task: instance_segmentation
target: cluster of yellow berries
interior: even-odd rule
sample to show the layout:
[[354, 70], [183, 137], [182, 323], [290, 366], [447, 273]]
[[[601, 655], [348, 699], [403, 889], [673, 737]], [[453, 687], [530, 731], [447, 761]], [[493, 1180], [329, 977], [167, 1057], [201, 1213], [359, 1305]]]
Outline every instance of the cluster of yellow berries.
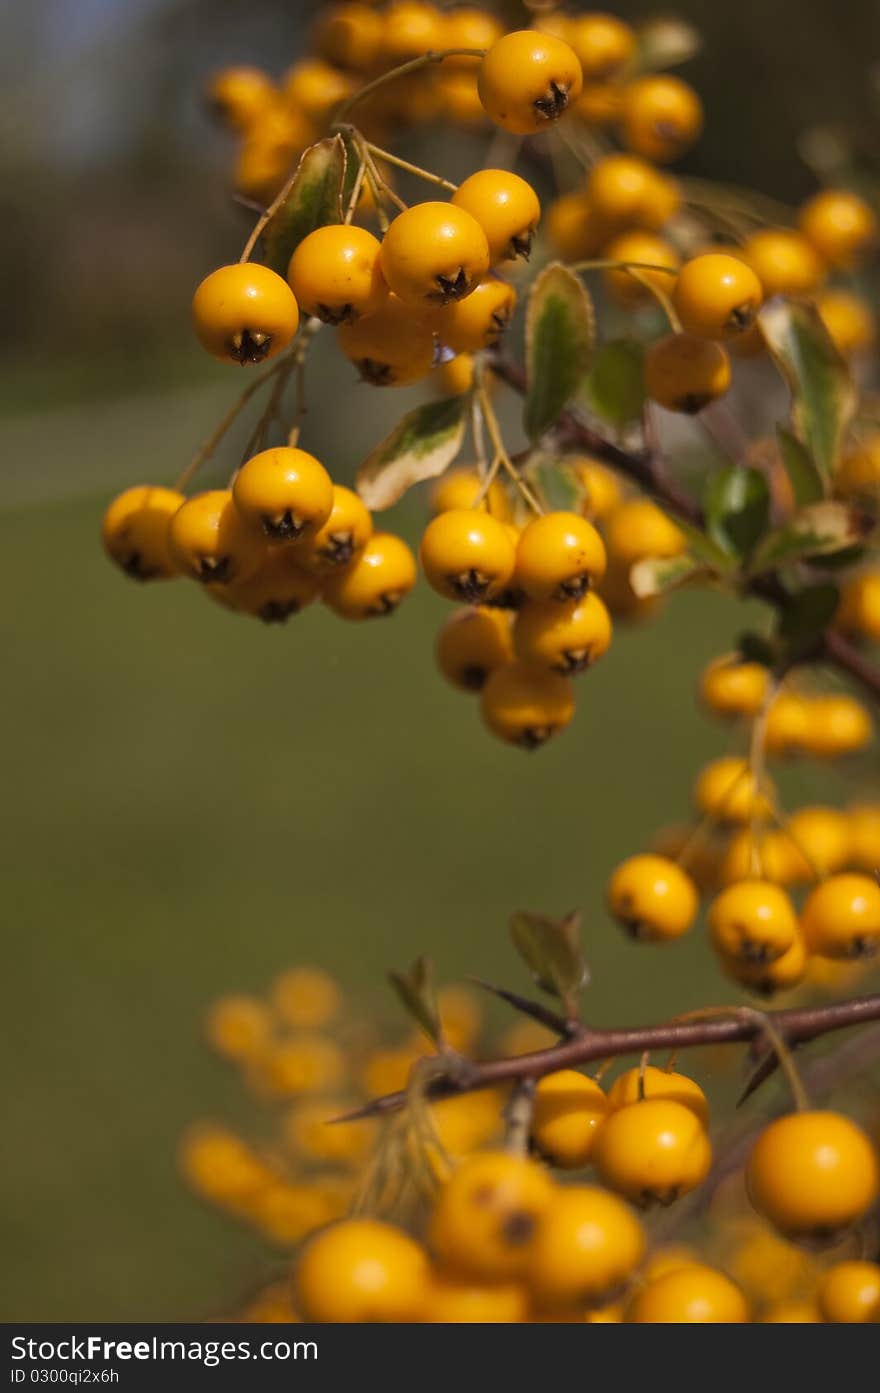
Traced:
[[[424, 1058], [424, 1040], [414, 1035], [389, 1046], [347, 1009], [336, 981], [317, 967], [282, 972], [265, 997], [233, 996], [217, 1001], [207, 1016], [207, 1037], [217, 1053], [237, 1066], [253, 1094], [272, 1109], [270, 1135], [253, 1145], [225, 1127], [202, 1125], [189, 1132], [180, 1149], [184, 1176], [199, 1195], [294, 1257], [292, 1273], [253, 1294], [239, 1314], [246, 1321], [393, 1322], [679, 1322], [748, 1321], [759, 1306], [764, 1320], [867, 1321], [880, 1319], [880, 1268], [846, 1258], [846, 1235], [877, 1200], [880, 1178], [875, 1150], [862, 1128], [836, 1112], [806, 1111], [784, 1115], [761, 1130], [748, 1158], [735, 1203], [720, 1190], [711, 1202], [717, 1221], [706, 1247], [719, 1255], [717, 1267], [684, 1245], [653, 1246], [636, 1210], [671, 1203], [706, 1180], [712, 1158], [707, 1097], [691, 1076], [646, 1063], [622, 1071], [607, 1090], [594, 1078], [571, 1068], [548, 1074], [537, 1083], [528, 1129], [531, 1155], [500, 1145], [506, 1090], [493, 1088], [420, 1105], [421, 1125], [407, 1123], [406, 1165], [426, 1181], [406, 1207], [393, 1187], [392, 1202], [408, 1214], [405, 1227], [385, 1221], [365, 1199], [364, 1181], [388, 1147], [374, 1121], [333, 1122], [369, 1094], [405, 1087]], [[483, 1027], [481, 1007], [465, 988], [448, 988], [438, 995], [447, 1043], [458, 1050], [478, 1050]], [[500, 1040], [505, 1053], [516, 1054], [550, 1041], [549, 1032], [524, 1020]], [[793, 1246], [819, 1239], [828, 1258]], [[590, 1167], [594, 1178], [570, 1184], [564, 1177]]]
[[[812, 694], [784, 686], [774, 694], [768, 670], [760, 664], [729, 654], [711, 663], [701, 676], [699, 694], [706, 708], [719, 718], [759, 722], [760, 771], [748, 757], [722, 756], [703, 767], [692, 790], [697, 824], [660, 832], [653, 852], [634, 855], [616, 868], [607, 890], [610, 912], [636, 938], [657, 942], [673, 941], [689, 931], [698, 916], [701, 893], [714, 895], [708, 907], [709, 935], [727, 975], [748, 988], [765, 994], [792, 988], [805, 980], [828, 981], [827, 963], [866, 963], [880, 951], [880, 805], [858, 804], [845, 811], [823, 805], [804, 806], [785, 817], [780, 811], [774, 783], [763, 767], [765, 758], [806, 754], [824, 760], [859, 752], [874, 738], [870, 714], [856, 698], [845, 694]], [[789, 891], [804, 886], [807, 892], [799, 914]]]

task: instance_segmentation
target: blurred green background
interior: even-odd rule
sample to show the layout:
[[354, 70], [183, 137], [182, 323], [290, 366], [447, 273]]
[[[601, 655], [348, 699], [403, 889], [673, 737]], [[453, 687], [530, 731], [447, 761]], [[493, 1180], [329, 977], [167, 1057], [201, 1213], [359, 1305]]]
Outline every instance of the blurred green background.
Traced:
[[[198, 96], [206, 75], [225, 61], [262, 61], [276, 71], [298, 54], [311, 6], [259, 0], [245, 7], [222, 0], [90, 0], [75, 7], [45, 0], [4, 19], [0, 255], [8, 274], [0, 371], [2, 459], [0, 535], [7, 576], [0, 607], [5, 672], [5, 797], [0, 811], [7, 951], [1, 987], [4, 1030], [3, 1319], [197, 1319], [227, 1309], [274, 1261], [260, 1244], [195, 1203], [175, 1175], [175, 1139], [192, 1118], [234, 1114], [238, 1089], [201, 1046], [200, 1015], [218, 992], [261, 989], [281, 967], [319, 961], [360, 992], [379, 996], [384, 970], [430, 948], [444, 980], [472, 970], [524, 984], [504, 945], [507, 914], [516, 906], [559, 911], [581, 904], [593, 977], [587, 1009], [595, 1021], [650, 1019], [712, 999], [731, 999], [697, 937], [670, 953], [640, 951], [623, 942], [602, 911], [602, 885], [610, 866], [664, 823], [684, 817], [692, 774], [727, 738], [695, 715], [692, 693], [696, 671], [743, 628], [746, 616], [716, 597], [683, 596], [657, 624], [618, 639], [610, 659], [584, 681], [574, 728], [535, 758], [499, 746], [483, 732], [474, 705], [442, 685], [432, 666], [432, 635], [444, 606], [422, 587], [391, 623], [346, 627], [318, 608], [277, 632], [228, 616], [187, 584], [136, 588], [107, 565], [96, 536], [107, 497], [132, 481], [172, 479], [236, 390], [238, 378], [199, 356], [187, 325], [190, 288], [208, 267], [236, 256], [245, 221], [227, 198], [225, 141], [202, 118]], [[800, 128], [826, 118], [865, 131], [874, 114], [865, 55], [876, 54], [877, 7], [817, 0], [686, 2], [676, 8], [702, 25], [707, 47], [689, 71], [708, 103], [708, 131], [688, 168], [797, 199], [813, 186], [794, 149]], [[361, 388], [324, 344], [318, 354], [305, 442], [344, 480], [400, 407]], [[413, 502], [393, 521], [413, 540], [424, 512]], [[828, 796], [828, 777], [805, 775], [799, 791]], [[623, 4], [616, 9], [630, 19], [669, 7]], [[222, 478], [236, 454], [231, 447], [208, 477]]]

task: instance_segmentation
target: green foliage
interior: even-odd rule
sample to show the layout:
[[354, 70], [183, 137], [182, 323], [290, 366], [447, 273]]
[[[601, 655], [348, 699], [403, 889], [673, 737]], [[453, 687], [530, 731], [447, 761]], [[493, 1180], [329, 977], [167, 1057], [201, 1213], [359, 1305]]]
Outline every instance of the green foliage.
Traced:
[[393, 506], [413, 484], [441, 475], [459, 453], [464, 436], [469, 398], [466, 394], [425, 404], [409, 412], [382, 443], [371, 453], [357, 471], [357, 488], [366, 505], [373, 510], [380, 510]]
[[577, 275], [559, 263], [551, 263], [537, 277], [529, 297], [526, 325], [526, 353], [528, 386], [524, 406], [524, 425], [527, 435], [537, 441], [557, 421], [560, 414], [580, 391], [591, 364], [595, 335], [595, 316], [590, 296]]
[[263, 234], [263, 245], [266, 264], [280, 275], [285, 275], [291, 255], [302, 240], [311, 232], [324, 225], [341, 222], [343, 217], [342, 194], [346, 178], [347, 161], [344, 143], [339, 135], [316, 142], [304, 152], [284, 201], [268, 223]]
[[769, 349], [792, 393], [792, 420], [796, 438], [803, 444], [826, 486], [832, 476], [845, 430], [855, 410], [856, 392], [847, 365], [836, 348], [815, 307], [804, 302], [773, 299], [765, 306], [760, 315], [761, 327]]
[[568, 1007], [578, 992], [588, 981], [589, 973], [580, 948], [580, 914], [576, 910], [559, 919], [534, 913], [519, 911], [511, 915], [510, 932], [514, 946], [541, 989], [560, 998]]
[[759, 470], [730, 465], [711, 475], [706, 486], [704, 502], [707, 533], [725, 555], [740, 560], [748, 559], [767, 526], [770, 509], [770, 495], [766, 480]]
[[432, 959], [423, 954], [414, 961], [406, 972], [389, 971], [388, 979], [406, 1010], [436, 1046], [442, 1041], [442, 1029], [439, 1012]]
[[585, 385], [585, 394], [588, 406], [602, 420], [618, 430], [641, 418], [645, 402], [644, 373], [644, 347], [634, 339], [618, 339], [603, 345], [596, 354], [594, 363]]

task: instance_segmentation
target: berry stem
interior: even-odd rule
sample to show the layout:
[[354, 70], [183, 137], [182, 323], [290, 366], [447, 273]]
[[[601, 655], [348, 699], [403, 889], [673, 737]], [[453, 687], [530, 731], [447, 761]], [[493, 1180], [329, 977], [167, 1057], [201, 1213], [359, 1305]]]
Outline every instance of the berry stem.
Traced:
[[431, 50], [382, 74], [358, 90], [339, 107], [335, 115], [334, 126], [346, 121], [351, 111], [365, 99], [391, 81], [433, 65], [442, 63], [446, 59], [452, 57], [464, 57], [483, 58], [487, 50], [481, 49], [456, 48], [436, 51]]
[[522, 1156], [527, 1154], [534, 1109], [535, 1081], [529, 1077], [518, 1082], [504, 1111], [505, 1130], [505, 1149], [512, 1154]]
[[295, 350], [291, 349], [278, 359], [263, 373], [252, 380], [221, 419], [214, 431], [199, 448], [188, 465], [178, 477], [173, 486], [178, 492], [184, 492], [202, 465], [210, 459], [221, 441], [252, 397], [269, 381], [278, 375], [289, 365]]
[[370, 142], [366, 142], [366, 147], [372, 157], [377, 160], [389, 164], [450, 192], [456, 192], [458, 185], [377, 146]]
[[496, 458], [512, 480], [526, 503], [536, 515], [542, 515], [545, 511], [531, 489], [522, 478], [519, 471], [512, 461], [504, 445], [499, 424], [484, 381], [482, 365], [478, 370], [477, 392], [484, 421]]

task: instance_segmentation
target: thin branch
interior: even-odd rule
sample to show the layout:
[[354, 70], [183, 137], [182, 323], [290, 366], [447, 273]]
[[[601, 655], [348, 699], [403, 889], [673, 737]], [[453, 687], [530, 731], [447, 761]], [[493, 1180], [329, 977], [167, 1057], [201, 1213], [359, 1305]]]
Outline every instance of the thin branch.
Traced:
[[540, 1023], [564, 1038], [572, 1038], [582, 1030], [580, 1023], [568, 1020], [560, 1014], [538, 1002], [524, 997], [517, 993], [489, 982], [477, 976], [470, 975], [468, 980], [500, 999], [521, 1013]]
[[[880, 992], [829, 1005], [754, 1014], [716, 1017], [695, 1021], [616, 1029], [586, 1028], [580, 1036], [549, 1048], [517, 1057], [475, 1063], [465, 1076], [438, 1075], [428, 1087], [428, 1097], [435, 1099], [474, 1091], [512, 1080], [537, 1079], [564, 1068], [570, 1068], [613, 1056], [640, 1054], [645, 1050], [676, 1049], [751, 1041], [766, 1036], [768, 1021], [790, 1046], [806, 1043], [833, 1031], [880, 1020]], [[390, 1093], [337, 1120], [348, 1121], [396, 1112], [405, 1105], [406, 1093]]]

